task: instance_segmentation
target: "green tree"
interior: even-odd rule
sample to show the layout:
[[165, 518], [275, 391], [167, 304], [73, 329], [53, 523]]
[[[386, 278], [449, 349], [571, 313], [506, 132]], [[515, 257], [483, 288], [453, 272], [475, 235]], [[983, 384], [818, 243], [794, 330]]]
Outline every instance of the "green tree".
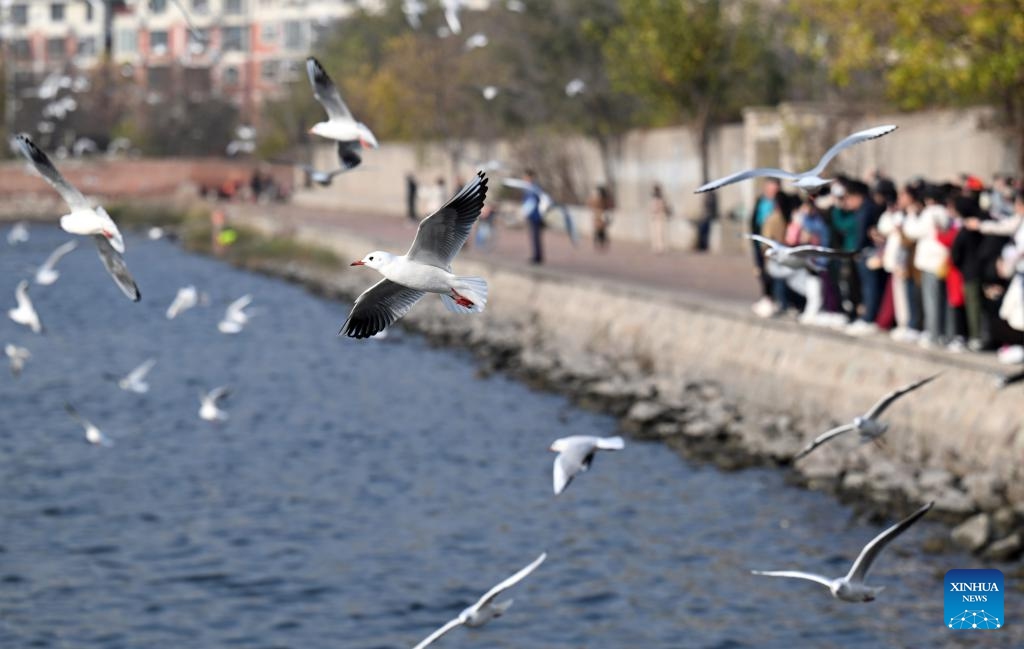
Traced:
[[889, 97], [901, 108], [913, 110], [934, 106], [989, 104], [999, 109], [1003, 126], [1016, 137], [1019, 147], [1018, 169], [1024, 172], [1024, 0], [904, 0], [896, 4], [879, 0], [794, 0], [791, 9], [804, 17], [800, 29], [804, 35], [803, 42], [818, 49], [815, 53], [827, 60], [833, 81], [842, 87], [854, 83], [861, 74], [882, 74]]
[[691, 123], [697, 140], [702, 181], [709, 180], [708, 148], [714, 128], [737, 117], [742, 106], [758, 103], [775, 103], [779, 98], [782, 83], [771, 47], [771, 21], [766, 9], [755, 3], [724, 0], [619, 0], [623, 21], [609, 32], [604, 49], [606, 67], [616, 88], [636, 95], [649, 106], [651, 123], [671, 123], [681, 119]]

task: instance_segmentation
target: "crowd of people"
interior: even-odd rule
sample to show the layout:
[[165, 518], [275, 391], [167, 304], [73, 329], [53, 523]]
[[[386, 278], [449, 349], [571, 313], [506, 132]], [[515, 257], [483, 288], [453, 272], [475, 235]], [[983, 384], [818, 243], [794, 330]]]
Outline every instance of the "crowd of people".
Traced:
[[765, 257], [765, 245], [752, 240], [756, 274], [762, 295], [752, 308], [761, 317], [775, 317], [797, 309], [801, 323], [839, 328], [852, 335], [864, 336], [888, 331], [892, 338], [929, 348], [944, 347], [953, 352], [999, 350], [1001, 361], [1024, 362], [1024, 348], [1021, 344], [1024, 327], [1024, 186], [1008, 177], [998, 175], [988, 187], [977, 177], [964, 174], [955, 182], [938, 183], [915, 177], [901, 186], [878, 171], [865, 180], [842, 177], [817, 194], [799, 197], [783, 192], [777, 179], [766, 180], [750, 215], [749, 231], [788, 246], [818, 245], [850, 253], [847, 258], [816, 258], [803, 269], [784, 268]]

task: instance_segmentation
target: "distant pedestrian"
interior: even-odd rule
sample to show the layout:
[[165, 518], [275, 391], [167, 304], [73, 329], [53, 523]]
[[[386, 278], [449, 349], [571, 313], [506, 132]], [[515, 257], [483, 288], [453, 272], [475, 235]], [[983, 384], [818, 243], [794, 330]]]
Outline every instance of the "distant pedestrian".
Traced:
[[524, 174], [524, 180], [530, 185], [525, 191], [521, 209], [529, 229], [532, 252], [530, 262], [538, 265], [543, 263], [543, 252], [542, 231], [544, 227], [543, 217], [540, 207], [540, 202], [542, 191], [537, 183], [535, 174], [532, 169], [527, 169]]
[[606, 250], [609, 243], [608, 232], [612, 219], [611, 212], [614, 208], [614, 201], [606, 186], [598, 185], [588, 203], [592, 213], [592, 224], [595, 248], [599, 250]]
[[407, 215], [410, 220], [414, 222], [419, 220], [417, 209], [417, 202], [418, 184], [415, 176], [411, 173], [407, 173], [405, 178], [406, 182]]
[[652, 189], [650, 208], [650, 237], [652, 250], [657, 254], [661, 254], [667, 250], [669, 244], [668, 233], [668, 227], [672, 212], [671, 207], [664, 198], [662, 188], [659, 183], [655, 183]]
[[447, 199], [447, 190], [444, 178], [439, 176], [436, 180], [432, 192], [427, 193], [425, 209], [427, 215], [432, 214], [441, 208], [445, 203]]
[[[750, 216], [749, 229], [751, 234], [757, 234], [781, 241], [784, 234], [785, 226], [789, 219], [792, 207], [789, 196], [781, 192], [778, 179], [769, 178], [763, 182], [762, 191], [755, 204]], [[773, 278], [766, 272], [763, 245], [752, 240], [752, 248], [755, 264], [755, 276], [760, 284], [761, 298], [752, 307], [755, 313], [762, 317], [769, 317], [775, 313], [777, 307], [773, 301]], [[765, 229], [766, 224], [774, 214], [773, 224], [782, 219], [781, 227], [768, 228], [774, 231], [772, 233]]]

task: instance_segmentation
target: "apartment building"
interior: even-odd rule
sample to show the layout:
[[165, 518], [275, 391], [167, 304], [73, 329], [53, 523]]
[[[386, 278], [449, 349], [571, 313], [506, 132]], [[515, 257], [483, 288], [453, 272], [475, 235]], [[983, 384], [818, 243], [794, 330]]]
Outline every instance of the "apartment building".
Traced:
[[35, 75], [72, 65], [88, 69], [96, 64], [103, 49], [106, 6], [103, 0], [0, 0], [0, 34], [3, 38], [3, 53], [5, 60], [11, 63], [19, 80], [28, 81]]

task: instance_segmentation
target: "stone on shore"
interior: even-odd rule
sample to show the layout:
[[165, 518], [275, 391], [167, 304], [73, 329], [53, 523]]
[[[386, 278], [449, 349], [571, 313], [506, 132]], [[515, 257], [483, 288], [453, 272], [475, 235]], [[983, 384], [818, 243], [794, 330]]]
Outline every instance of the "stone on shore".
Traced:
[[971, 552], [977, 552], [988, 542], [990, 535], [991, 521], [988, 514], [982, 513], [971, 517], [953, 529], [951, 535], [954, 542], [961, 547]]
[[986, 558], [996, 561], [1008, 561], [1013, 560], [1020, 556], [1024, 547], [1021, 534], [1017, 532], [1009, 536], [991, 544], [984, 554]]

